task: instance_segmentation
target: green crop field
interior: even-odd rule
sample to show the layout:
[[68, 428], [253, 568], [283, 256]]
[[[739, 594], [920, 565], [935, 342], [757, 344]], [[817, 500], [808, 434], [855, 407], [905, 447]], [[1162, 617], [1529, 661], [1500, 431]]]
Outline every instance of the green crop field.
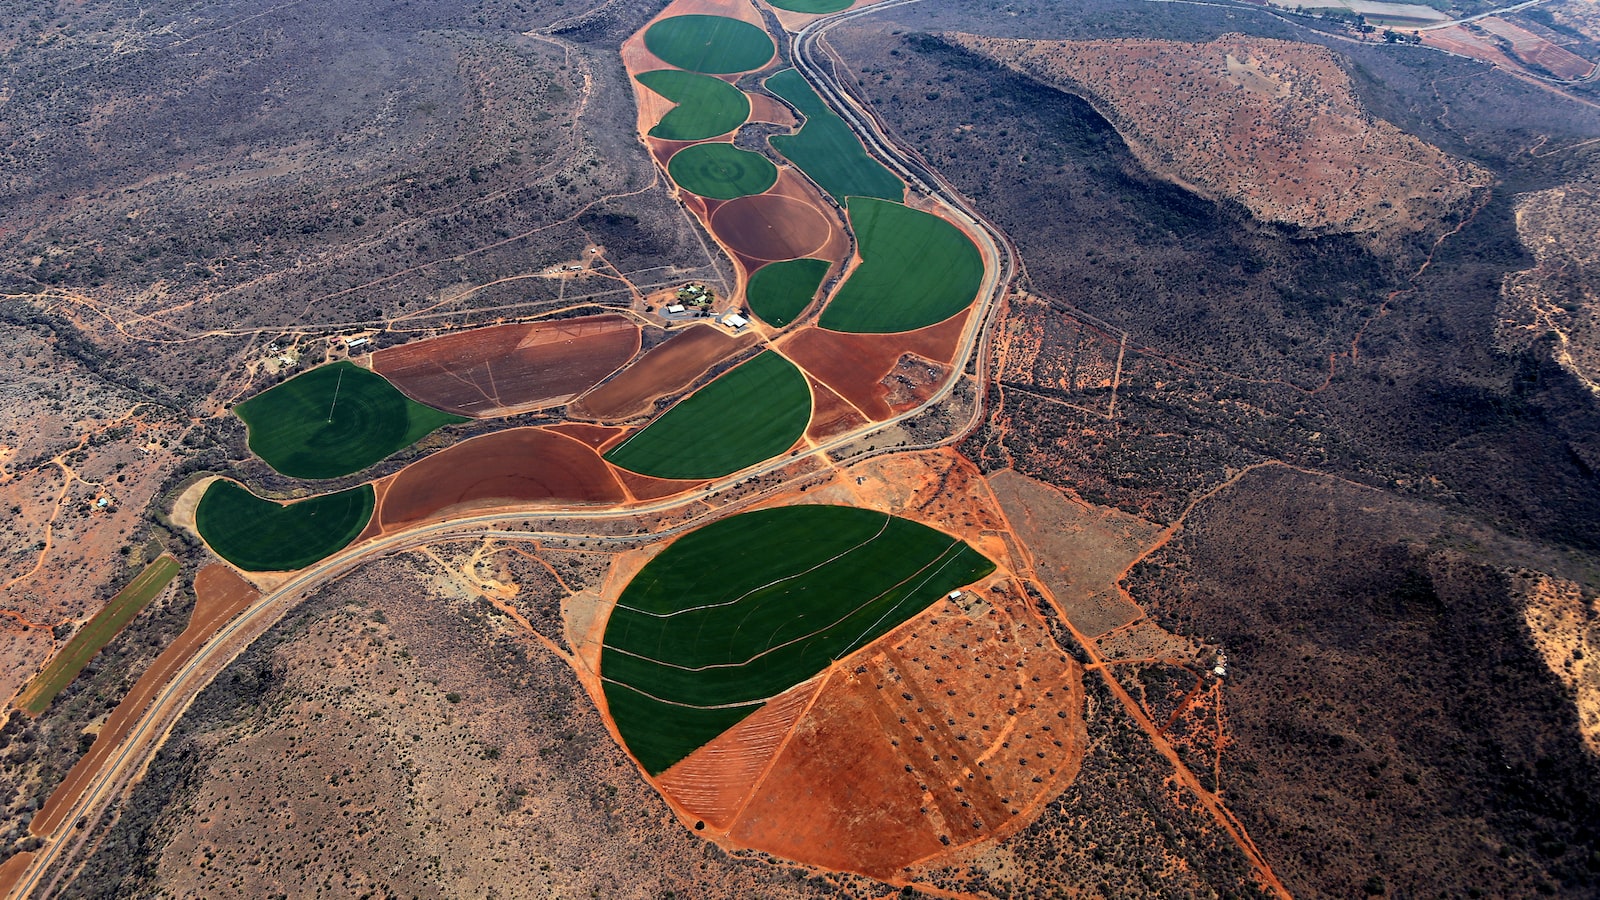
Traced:
[[219, 480], [209, 485], [196, 510], [196, 528], [215, 553], [246, 571], [290, 571], [304, 568], [344, 548], [362, 532], [374, 509], [374, 490], [369, 484], [284, 505], [260, 498], [233, 482]]
[[180, 570], [180, 565], [173, 557], [163, 555], [148, 565], [114, 596], [111, 601], [82, 628], [71, 639], [28, 684], [17, 698], [16, 705], [33, 715], [42, 714], [58, 693], [70, 683], [99, 651], [103, 648], [147, 605], [170, 583]]
[[840, 203], [853, 196], [866, 196], [899, 201], [904, 199], [904, 183], [890, 171], [868, 154], [849, 126], [826, 106], [808, 83], [793, 69], [784, 69], [765, 81], [767, 88], [796, 107], [805, 118], [802, 128], [793, 135], [774, 135], [769, 140], [774, 148], [797, 166]]
[[624, 740], [650, 773], [660, 772], [737, 721], [768, 699], [805, 680], [923, 610], [951, 590], [971, 584], [993, 571], [993, 563], [959, 539], [915, 522], [872, 510], [835, 506], [803, 505], [763, 510], [727, 518], [682, 537], [644, 567], [623, 592], [606, 626], [601, 670], [612, 715]]
[[775, 53], [775, 44], [760, 27], [736, 19], [710, 15], [685, 15], [659, 20], [646, 31], [644, 39], [647, 48], [664, 62], [690, 71], [711, 74], [730, 74], [758, 69], [768, 63]]
[[847, 210], [863, 261], [851, 274], [823, 311], [818, 325], [831, 330], [860, 333], [890, 333], [912, 330], [940, 322], [970, 305], [976, 297], [984, 272], [982, 257], [970, 239], [956, 227], [939, 217], [898, 204], [867, 198], [851, 198]]
[[412, 401], [380, 376], [346, 361], [305, 372], [234, 407], [249, 430], [249, 448], [277, 471], [295, 478], [320, 479], [338, 477], [364, 469], [446, 424], [468, 421]]
[[791, 322], [812, 302], [831, 264], [824, 260], [804, 258], [771, 263], [757, 270], [747, 286], [746, 295], [751, 310], [764, 321], [776, 327], [783, 327]]
[[680, 187], [704, 197], [723, 200], [763, 193], [776, 182], [778, 175], [777, 166], [760, 154], [737, 148], [730, 144], [717, 142], [691, 145], [672, 156], [668, 165], [669, 175]]
[[667, 140], [687, 141], [708, 139], [732, 131], [748, 119], [751, 109], [749, 97], [743, 92], [719, 78], [678, 70], [657, 70], [640, 74], [637, 78], [645, 87], [678, 105], [668, 112], [649, 132], [650, 136]]
[[769, 350], [727, 372], [666, 411], [658, 419], [604, 455], [613, 464], [641, 474], [663, 478], [700, 479], [720, 477], [785, 452], [803, 434], [812, 414], [809, 386], [801, 372], [785, 358]]
[[814, 14], [823, 14], [841, 11], [851, 6], [854, 0], [768, 0], [773, 7], [796, 12]]

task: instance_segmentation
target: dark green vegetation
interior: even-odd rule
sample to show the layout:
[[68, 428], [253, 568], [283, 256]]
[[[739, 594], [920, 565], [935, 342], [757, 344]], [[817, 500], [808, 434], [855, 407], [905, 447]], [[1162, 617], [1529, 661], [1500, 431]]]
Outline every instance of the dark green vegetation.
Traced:
[[707, 15], [686, 15], [664, 19], [651, 26], [645, 33], [645, 45], [652, 53], [667, 63], [689, 71], [711, 74], [728, 74], [758, 69], [771, 59], [775, 51], [775, 46], [765, 32], [757, 26], [731, 18]]
[[364, 529], [374, 509], [374, 491], [370, 484], [283, 505], [259, 498], [234, 482], [219, 480], [209, 485], [196, 510], [196, 528], [214, 552], [246, 571], [289, 571], [301, 569], [334, 553], [348, 545]]
[[847, 332], [884, 333], [906, 331], [937, 323], [961, 311], [974, 301], [983, 275], [983, 259], [970, 239], [957, 228], [939, 217], [898, 204], [867, 198], [852, 198], [847, 205], [862, 260], [822, 313], [819, 323], [824, 328]]
[[322, 479], [351, 474], [379, 461], [442, 426], [467, 420], [411, 401], [380, 376], [346, 361], [310, 370], [239, 404], [234, 410], [249, 428], [249, 448], [277, 471], [295, 478]]
[[736, 128], [749, 117], [751, 107], [748, 96], [742, 91], [722, 80], [711, 76], [677, 70], [657, 70], [639, 74], [637, 78], [641, 84], [678, 105], [667, 113], [649, 132], [651, 137], [680, 141], [701, 140], [724, 134]]
[[771, 263], [761, 268], [751, 277], [746, 293], [751, 310], [763, 320], [774, 326], [783, 327], [793, 321], [814, 298], [831, 264], [826, 260], [804, 258]]
[[109, 642], [152, 600], [167, 586], [180, 570], [180, 565], [174, 557], [164, 555], [148, 565], [137, 575], [59, 651], [19, 695], [16, 705], [34, 715], [42, 713], [61, 690], [74, 679], [89, 661]]
[[913, 521], [870, 510], [836, 506], [804, 505], [763, 510], [726, 518], [683, 537], [645, 566], [623, 592], [607, 624], [602, 662], [607, 698], [620, 733], [648, 771], [658, 773], [754, 709], [755, 705], [799, 683], [915, 615], [949, 591], [972, 583], [993, 571], [994, 565], [959, 539]]
[[670, 160], [668, 166], [669, 175], [679, 186], [700, 196], [725, 200], [764, 192], [775, 183], [778, 173], [776, 166], [761, 154], [737, 148], [727, 143], [716, 142], [692, 145], [676, 153]]
[[663, 478], [700, 479], [720, 477], [784, 452], [802, 435], [811, 417], [810, 388], [801, 372], [785, 358], [768, 350], [726, 373], [675, 405], [651, 424], [604, 455], [609, 462], [638, 473]]
[[865, 196], [898, 201], [904, 199], [904, 184], [890, 171], [868, 154], [848, 125], [828, 107], [795, 69], [785, 69], [768, 78], [765, 83], [768, 89], [794, 106], [805, 117], [801, 129], [793, 135], [775, 135], [769, 139], [773, 147], [802, 170], [825, 191], [841, 202], [852, 196]]
[[771, 6], [795, 12], [814, 14], [823, 14], [841, 11], [851, 6], [854, 0], [771, 0]]

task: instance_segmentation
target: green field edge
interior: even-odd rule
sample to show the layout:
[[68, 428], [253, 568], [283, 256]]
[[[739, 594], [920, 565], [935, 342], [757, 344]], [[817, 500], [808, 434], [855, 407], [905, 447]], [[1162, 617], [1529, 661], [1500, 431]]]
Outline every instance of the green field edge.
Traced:
[[808, 82], [793, 67], [779, 71], [764, 81], [766, 89], [792, 105], [804, 119], [800, 129], [789, 135], [776, 134], [767, 139], [770, 145], [837, 201], [844, 204], [852, 196], [865, 196], [902, 203], [905, 198], [905, 184], [878, 160], [870, 155], [849, 125], [826, 105]]
[[736, 129], [748, 120], [751, 110], [750, 98], [741, 90], [716, 77], [674, 69], [643, 71], [635, 79], [648, 89], [675, 104], [649, 132], [649, 136], [664, 140], [683, 141], [703, 140], [723, 135]]
[[168, 586], [181, 570], [181, 564], [172, 556], [164, 555], [148, 565], [114, 596], [105, 608], [90, 619], [28, 684], [19, 696], [17, 706], [35, 717], [44, 712], [61, 690], [71, 683], [96, 654], [112, 640], [157, 596]]
[[[242, 570], [252, 572], [288, 572], [301, 570], [346, 548], [367, 527], [375, 508], [375, 490], [370, 483], [331, 493], [305, 498], [284, 504], [257, 496], [247, 488], [231, 480], [219, 479], [208, 486], [195, 511], [196, 530], [214, 554]], [[327, 510], [333, 512], [332, 520], [315, 523], [320, 527], [314, 530], [308, 520]], [[291, 551], [298, 546], [306, 549]]]
[[846, 212], [857, 240], [860, 261], [824, 307], [816, 323], [822, 328], [846, 333], [890, 334], [916, 330], [942, 322], [971, 307], [982, 287], [985, 265], [981, 251], [963, 231], [943, 218], [896, 202], [860, 196], [849, 199]]

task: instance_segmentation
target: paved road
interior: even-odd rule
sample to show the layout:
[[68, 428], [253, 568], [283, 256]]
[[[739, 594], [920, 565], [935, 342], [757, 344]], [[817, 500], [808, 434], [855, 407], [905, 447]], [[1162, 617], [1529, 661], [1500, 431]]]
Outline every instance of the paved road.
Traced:
[[[792, 465], [795, 457], [779, 457], [717, 481], [691, 494], [622, 509], [536, 510], [520, 516], [497, 512], [428, 525], [373, 540], [322, 561], [294, 575], [218, 632], [156, 697], [143, 718], [62, 820], [67, 824], [40, 849], [12, 897], [27, 897], [44, 885], [48, 894], [62, 876], [43, 881], [52, 866], [77, 854], [117, 795], [146, 767], [195, 697], [232, 661], [295, 606], [322, 587], [375, 558], [432, 543], [458, 539], [493, 539], [531, 541], [583, 541], [614, 546], [640, 545], [666, 539], [750, 505], [785, 486], [814, 476], [799, 476], [656, 532], [636, 531], [615, 534], [507, 529], [507, 522], [550, 521], [575, 523], [616, 521], [686, 509], [710, 495]], [[935, 447], [959, 439], [984, 416], [983, 374], [986, 370], [988, 339], [1000, 303], [1016, 274], [1017, 253], [1007, 237], [973, 209], [959, 193], [910, 150], [898, 145], [878, 120], [843, 87], [833, 75], [822, 36], [837, 24], [917, 0], [888, 1], [811, 23], [794, 38], [794, 64], [830, 106], [857, 132], [869, 150], [917, 191], [940, 202], [976, 241], [987, 265], [976, 306], [953, 364], [954, 375], [926, 403], [884, 422], [833, 438], [809, 452], [808, 456], [824, 456], [913, 418], [948, 399], [977, 352], [978, 397], [967, 420], [942, 438], [920, 444], [862, 452], [845, 459], [849, 463], [872, 455]]]

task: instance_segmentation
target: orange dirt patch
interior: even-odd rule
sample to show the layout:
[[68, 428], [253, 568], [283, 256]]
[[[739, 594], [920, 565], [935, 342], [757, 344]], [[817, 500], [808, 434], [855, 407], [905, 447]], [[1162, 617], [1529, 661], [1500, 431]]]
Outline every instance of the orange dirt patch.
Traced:
[[572, 319], [474, 329], [378, 351], [372, 357], [373, 368], [411, 398], [433, 407], [475, 417], [501, 416], [564, 403], [604, 379], [639, 352], [641, 329], [624, 315], [606, 314]]
[[548, 430], [575, 439], [600, 452], [607, 446], [626, 434], [629, 429], [619, 426], [609, 426], [579, 422], [565, 422], [545, 427]]
[[683, 390], [710, 371], [715, 366], [756, 342], [757, 336], [751, 333], [734, 336], [707, 324], [697, 323], [676, 336], [655, 347], [612, 379], [579, 398], [569, 409], [572, 416], [614, 421], [637, 417], [653, 412], [655, 400]]
[[787, 690], [741, 722], [657, 777], [657, 785], [698, 823], [702, 821], [715, 832], [726, 833], [754, 786], [815, 695], [821, 682], [815, 679]]
[[702, 481], [695, 481], [658, 478], [642, 475], [618, 468], [612, 467], [614, 473], [634, 499], [640, 501], [647, 501], [660, 499], [690, 490], [706, 483]]
[[788, 127], [793, 127], [799, 124], [798, 120], [791, 110], [781, 102], [764, 94], [746, 94], [750, 98], [752, 110], [749, 121], [775, 124]]
[[857, 410], [830, 388], [815, 379], [810, 379], [813, 397], [813, 413], [811, 423], [806, 433], [807, 439], [819, 443], [827, 439], [850, 431], [868, 424], [868, 420]]
[[519, 428], [470, 439], [412, 464], [394, 476], [378, 513], [385, 533], [473, 509], [544, 503], [621, 503], [627, 499], [621, 485], [594, 449], [575, 439], [538, 428]]
[[797, 330], [779, 345], [780, 350], [797, 364], [874, 420], [883, 420], [894, 414], [885, 382], [906, 353], [947, 364], [953, 356], [970, 312], [965, 311], [944, 322], [914, 331], [891, 335], [847, 334], [808, 326]]
[[754, 259], [772, 261], [793, 259], [816, 254], [830, 239], [832, 228], [826, 216], [804, 201], [773, 194], [764, 194], [739, 198], [723, 204], [712, 213], [710, 220], [711, 228], [720, 242], [741, 255]]
[[[733, 0], [679, 0], [669, 5], [645, 26], [635, 32], [621, 47], [622, 60], [626, 70], [631, 76], [644, 72], [665, 68], [675, 68], [654, 55], [646, 48], [643, 37], [649, 25], [666, 18], [696, 14], [722, 16], [747, 22], [766, 30], [765, 24], [754, 5]], [[640, 127], [640, 133], [647, 131], [648, 127]], [[647, 120], [652, 124], [660, 118]], [[645, 122], [641, 112], [641, 125]]]
[[[787, 708], [760, 722], [752, 717], [675, 766], [658, 783], [690, 823], [705, 821], [704, 833], [727, 844], [764, 851], [809, 864], [903, 882], [909, 866], [983, 840], [1002, 839], [1018, 831], [1076, 775], [1086, 745], [1080, 668], [1059, 648], [1027, 607], [968, 597], [966, 611], [944, 600], [831, 668], [812, 702], [780, 744], [771, 733], [789, 714]], [[749, 794], [726, 826], [718, 826], [742, 791]], [[770, 767], [742, 757], [771, 754]]]
[[888, 375], [881, 381], [886, 393], [886, 401], [892, 410], [897, 414], [913, 408], [927, 401], [934, 393], [950, 372], [949, 366], [927, 360], [916, 355], [907, 353], [902, 355]]
[[1584, 78], [1595, 71], [1596, 65], [1544, 37], [1498, 17], [1490, 17], [1474, 23], [1481, 29], [1508, 42], [1512, 53], [1524, 62], [1544, 69], [1560, 79], [1573, 80]]
[[0, 897], [8, 897], [27, 870], [35, 854], [29, 851], [21, 851], [8, 858], [4, 863], [0, 863]]
[[156, 659], [108, 717], [89, 750], [74, 766], [41, 808], [30, 825], [30, 832], [39, 836], [51, 835], [59, 828], [75, 803], [140, 719], [153, 699], [215, 633], [259, 598], [259, 591], [225, 564], [211, 564], [196, 574], [194, 585], [196, 600], [188, 626]]

